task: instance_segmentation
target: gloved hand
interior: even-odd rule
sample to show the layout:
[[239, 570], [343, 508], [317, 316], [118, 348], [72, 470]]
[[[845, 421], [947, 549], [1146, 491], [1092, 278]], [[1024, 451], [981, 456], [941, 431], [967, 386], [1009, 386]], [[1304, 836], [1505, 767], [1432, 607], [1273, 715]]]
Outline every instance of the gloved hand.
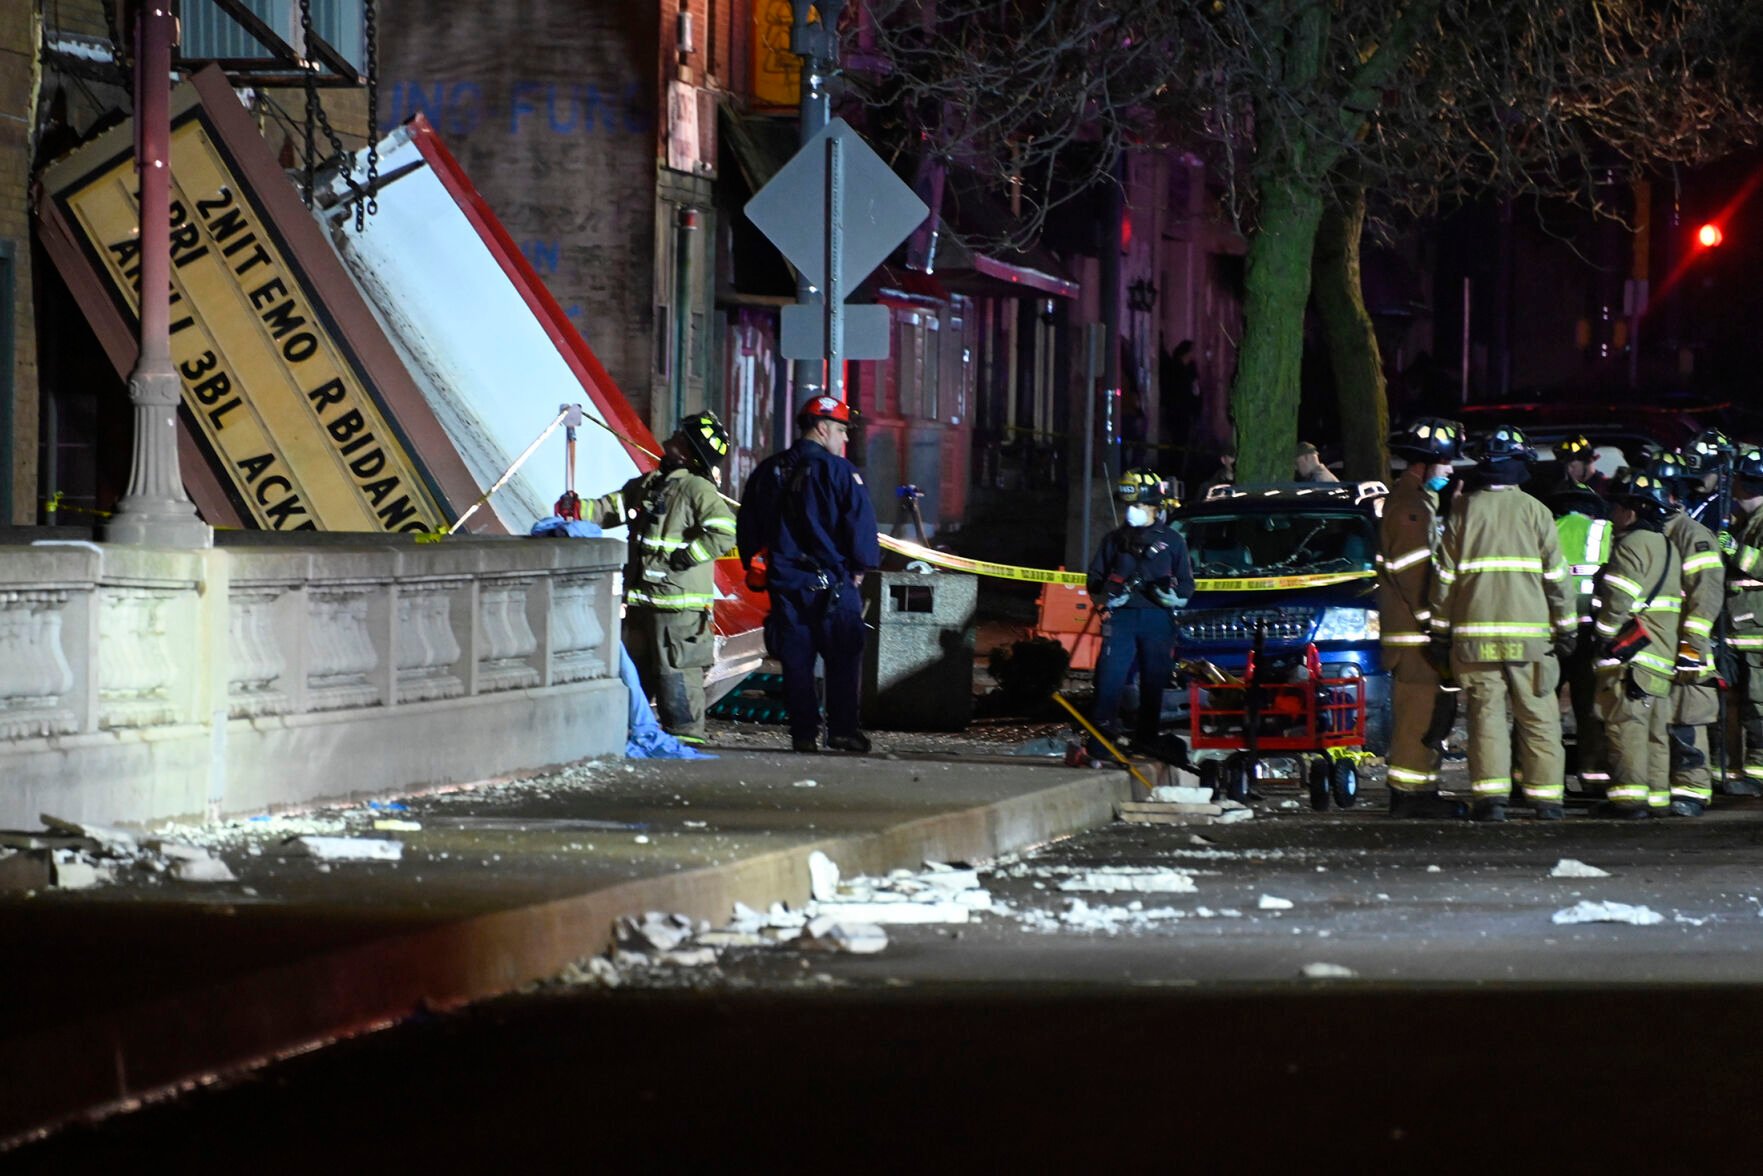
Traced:
[[669, 567], [676, 572], [682, 572], [692, 567], [696, 564], [688, 548], [682, 547], [671, 553], [668, 560]]
[[1717, 544], [1724, 555], [1730, 557], [1737, 553], [1738, 547], [1736, 538], [1731, 531], [1723, 529], [1717, 533]]
[[1680, 642], [1676, 656], [1674, 681], [1681, 685], [1693, 685], [1700, 681], [1703, 673], [1707, 666], [1700, 651], [1690, 642]]
[[1168, 609], [1177, 609], [1183, 607], [1188, 599], [1177, 594], [1171, 581], [1166, 579], [1155, 582], [1149, 586], [1148, 592], [1153, 601], [1161, 607]]
[[1579, 638], [1577, 631], [1569, 630], [1564, 632], [1558, 632], [1554, 638], [1553, 647], [1554, 652], [1559, 660], [1564, 661], [1570, 658], [1578, 650]]
[[1132, 593], [1124, 592], [1106, 598], [1103, 603], [1103, 611], [1112, 612], [1121, 608], [1130, 602]]

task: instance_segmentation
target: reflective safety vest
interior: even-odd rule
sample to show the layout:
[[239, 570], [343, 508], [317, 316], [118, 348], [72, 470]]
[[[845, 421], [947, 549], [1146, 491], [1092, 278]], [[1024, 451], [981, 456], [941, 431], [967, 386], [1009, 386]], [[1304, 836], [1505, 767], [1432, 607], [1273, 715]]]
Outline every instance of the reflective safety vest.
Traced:
[[[1667, 695], [1675, 672], [1675, 658], [1683, 600], [1681, 564], [1674, 549], [1662, 533], [1635, 526], [1618, 534], [1609, 560], [1599, 578], [1596, 632], [1606, 640], [1614, 637], [1631, 616], [1638, 620], [1649, 641], [1632, 659], [1636, 684], [1650, 696]], [[1620, 673], [1623, 663], [1606, 659], [1596, 664], [1599, 672]]]
[[1547, 655], [1558, 635], [1576, 630], [1578, 622], [1566, 584], [1568, 574], [1553, 518], [1539, 501], [1513, 486], [1492, 486], [1459, 495], [1452, 505], [1439, 548], [1429, 624], [1432, 634], [1451, 639], [1455, 658], [1470, 663], [1534, 662]]
[[652, 471], [633, 479], [618, 490], [583, 504], [583, 517], [604, 527], [629, 526], [624, 596], [629, 605], [667, 611], [709, 611], [715, 603], [714, 560], [734, 547], [736, 517], [710, 480], [685, 468]]
[[1564, 559], [1567, 563], [1577, 620], [1581, 626], [1593, 623], [1594, 578], [1609, 559], [1614, 532], [1608, 520], [1595, 518], [1576, 512], [1568, 512], [1556, 518], [1556, 527]]

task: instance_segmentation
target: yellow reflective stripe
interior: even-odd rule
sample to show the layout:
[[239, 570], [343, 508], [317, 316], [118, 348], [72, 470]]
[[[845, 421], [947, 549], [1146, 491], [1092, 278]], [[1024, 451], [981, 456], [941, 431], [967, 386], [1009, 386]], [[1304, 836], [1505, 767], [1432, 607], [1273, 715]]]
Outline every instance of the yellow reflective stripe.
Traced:
[[1429, 644], [1431, 638], [1424, 633], [1412, 632], [1403, 632], [1399, 633], [1385, 633], [1381, 639], [1381, 644], [1388, 646], [1423, 646]]
[[1763, 649], [1763, 633], [1754, 635], [1734, 635], [1728, 638], [1728, 643], [1731, 648], [1744, 650]]
[[1586, 544], [1584, 553], [1588, 559], [1597, 559], [1600, 563], [1606, 558], [1610, 540], [1609, 533], [1612, 527], [1608, 520], [1599, 519], [1592, 522], [1586, 534]]
[[1442, 585], [1449, 585], [1453, 584], [1456, 578], [1455, 572], [1449, 568], [1441, 566], [1437, 571], [1438, 582]]
[[1683, 601], [1680, 596], [1673, 595], [1669, 596], [1661, 595], [1650, 601], [1636, 601], [1634, 612], [1676, 612], [1681, 610]]
[[710, 553], [700, 540], [695, 539], [690, 544], [688, 548], [689, 553], [695, 562], [702, 562], [710, 557]]
[[1546, 624], [1523, 622], [1477, 622], [1461, 624], [1455, 627], [1454, 633], [1459, 636], [1496, 636], [1541, 637], [1547, 636], [1549, 629]]
[[1613, 574], [1606, 574], [1605, 581], [1606, 585], [1626, 591], [1632, 597], [1638, 597], [1641, 592], [1641, 586], [1636, 582], [1625, 577]]
[[1685, 616], [1682, 620], [1683, 629], [1695, 635], [1705, 637], [1711, 635], [1713, 628], [1713, 622], [1707, 618], [1696, 616]]
[[1743, 572], [1749, 573], [1753, 571], [1763, 553], [1756, 546], [1744, 545], [1740, 550], [1736, 561], [1737, 565]]
[[1503, 797], [1510, 793], [1513, 781], [1510, 776], [1473, 780], [1472, 785], [1472, 792], [1478, 796], [1485, 794]]
[[1404, 570], [1428, 559], [1431, 553], [1429, 548], [1422, 547], [1410, 551], [1388, 561], [1386, 565], [1391, 572], [1399, 572]]
[[670, 552], [683, 548], [687, 545], [684, 539], [677, 540], [658, 537], [643, 536], [638, 538], [641, 546], [659, 551]]
[[1606, 798], [1613, 803], [1629, 803], [1638, 804], [1644, 802], [1649, 794], [1646, 785], [1612, 784], [1606, 790]]
[[701, 524], [705, 529], [719, 531], [731, 534], [735, 533], [737, 529], [736, 521], [732, 517], [712, 516], [704, 519]]
[[1389, 781], [1410, 784], [1425, 784], [1430, 783], [1438, 779], [1438, 773], [1418, 771], [1390, 765], [1387, 770], [1386, 776]]
[[1676, 668], [1674, 663], [1647, 650], [1642, 649], [1635, 654], [1633, 659], [1636, 663], [1641, 664], [1653, 669], [1662, 675], [1671, 676], [1675, 674]]
[[1543, 572], [1543, 580], [1553, 582], [1565, 579], [1567, 574], [1567, 569], [1565, 565], [1557, 565]]
[[1461, 561], [1457, 566], [1457, 570], [1462, 573], [1481, 572], [1523, 572], [1542, 574], [1543, 568], [1541, 559], [1533, 557], [1478, 557]]
[[1524, 788], [1527, 798], [1531, 800], [1546, 803], [1561, 803], [1565, 797], [1565, 789], [1563, 784], [1559, 784], [1533, 787], [1527, 784]]
[[627, 602], [663, 610], [710, 609], [714, 604], [713, 594], [695, 593], [655, 594], [634, 587], [627, 590]]
[[1682, 568], [1685, 573], [1694, 573], [1719, 568], [1722, 563], [1722, 557], [1718, 551], [1710, 551], [1695, 554], [1683, 561]]

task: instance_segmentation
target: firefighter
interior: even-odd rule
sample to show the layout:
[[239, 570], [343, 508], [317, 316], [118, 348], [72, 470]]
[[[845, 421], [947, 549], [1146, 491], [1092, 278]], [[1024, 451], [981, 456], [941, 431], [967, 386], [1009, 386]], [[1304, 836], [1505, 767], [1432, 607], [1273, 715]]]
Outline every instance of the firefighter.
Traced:
[[1452, 477], [1452, 461], [1460, 455], [1462, 428], [1456, 422], [1429, 417], [1416, 420], [1392, 441], [1391, 452], [1408, 461], [1384, 502], [1380, 524], [1379, 607], [1383, 664], [1391, 679], [1392, 728], [1387, 771], [1391, 818], [1460, 819], [1467, 815], [1467, 805], [1439, 795], [1443, 738], [1455, 713], [1456, 687], [1445, 683], [1439, 669], [1428, 658], [1429, 637], [1426, 628], [1438, 527], [1438, 496]]
[[[1087, 589], [1102, 618], [1102, 645], [1095, 671], [1095, 694], [1090, 720], [1111, 741], [1118, 733], [1121, 696], [1135, 661], [1138, 668], [1140, 698], [1136, 726], [1137, 739], [1149, 746], [1157, 746], [1164, 692], [1173, 668], [1175, 637], [1174, 611], [1184, 606], [1195, 588], [1185, 539], [1158, 519], [1169, 492], [1165, 482], [1152, 470], [1137, 467], [1123, 473], [1116, 487], [1116, 496], [1124, 508], [1124, 523], [1103, 538], [1088, 567]], [[1107, 750], [1094, 743], [1089, 749], [1092, 758], [1103, 758]]]
[[702, 743], [705, 731], [704, 670], [714, 662], [714, 561], [733, 546], [737, 521], [713, 480], [730, 447], [728, 434], [712, 412], [686, 417], [664, 444], [661, 466], [630, 481], [620, 489], [584, 504], [583, 517], [604, 527], [628, 525], [623, 638], [645, 690], [655, 701], [663, 729], [676, 737]]
[[1728, 641], [1738, 663], [1735, 690], [1743, 736], [1742, 766], [1730, 774], [1722, 790], [1731, 795], [1763, 796], [1763, 450], [1748, 446], [1738, 455], [1734, 465], [1732, 498], [1744, 516], [1727, 582]]
[[1561, 661], [1575, 723], [1575, 754], [1577, 780], [1581, 794], [1601, 796], [1609, 778], [1603, 764], [1602, 723], [1596, 710], [1596, 679], [1591, 637], [1594, 578], [1608, 559], [1614, 531], [1605, 516], [1607, 502], [1582, 483], [1563, 483], [1546, 500], [1555, 517], [1557, 533], [1569, 574], [1568, 584], [1579, 632], [1573, 652]]
[[1717, 540], [1723, 540], [1722, 549], [1728, 555], [1733, 554], [1730, 546], [1731, 480], [1733, 463], [1737, 448], [1730, 438], [1719, 429], [1707, 429], [1699, 433], [1679, 451], [1685, 467], [1699, 482], [1685, 508], [1691, 518], [1716, 534]]
[[[1553, 447], [1553, 453], [1562, 470], [1562, 479], [1549, 493], [1548, 497], [1578, 488], [1586, 489], [1596, 496], [1602, 508], [1610, 485], [1609, 478], [1593, 469], [1597, 456], [1596, 448], [1585, 436], [1579, 435], [1561, 441]], [[1604, 517], [1606, 510], [1600, 509], [1596, 517]]]
[[1593, 808], [1593, 815], [1618, 819], [1645, 819], [1670, 805], [1669, 695], [1676, 670], [1673, 654], [1677, 647], [1682, 596], [1681, 563], [1662, 530], [1671, 508], [1664, 484], [1648, 472], [1629, 474], [1612, 487], [1612, 521], [1618, 530], [1611, 557], [1599, 579], [1598, 596], [1600, 604], [1595, 625], [1600, 683], [1599, 708], [1606, 726], [1606, 754], [1610, 775], [1605, 801]]
[[1523, 770], [1524, 793], [1538, 819], [1559, 820], [1564, 814], [1564, 761], [1556, 690], [1560, 676], [1559, 660], [1575, 648], [1577, 622], [1565, 584], [1567, 573], [1554, 523], [1545, 506], [1518, 488], [1529, 476], [1537, 454], [1519, 428], [1501, 425], [1482, 438], [1472, 454], [1479, 461], [1474, 478], [1453, 501], [1438, 552], [1429, 623], [1435, 661], [1446, 656], [1468, 710], [1468, 765], [1475, 821], [1503, 821], [1512, 784], [1513, 738]]
[[1649, 471], [1663, 486], [1670, 502], [1662, 531], [1679, 563], [1683, 598], [1667, 732], [1670, 742], [1670, 814], [1698, 817], [1712, 800], [1713, 780], [1710, 768], [1709, 727], [1718, 720], [1719, 707], [1713, 651], [1714, 627], [1725, 601], [1725, 565], [1713, 533], [1687, 516], [1682, 500], [1696, 480], [1676, 453], [1663, 453], [1654, 459]]
[[844, 456], [855, 412], [843, 400], [817, 394], [804, 403], [797, 416], [799, 438], [789, 450], [764, 460], [747, 481], [739, 517], [738, 546], [751, 585], [757, 582], [756, 560], [761, 560], [771, 607], [764, 627], [768, 649], [781, 664], [793, 750], [802, 753], [818, 753], [821, 715], [815, 688], [815, 657], [824, 663], [826, 748], [862, 754], [870, 750], [870, 739], [859, 729], [864, 628], [859, 590], [864, 573], [880, 566], [880, 551], [874, 509], [859, 471]]

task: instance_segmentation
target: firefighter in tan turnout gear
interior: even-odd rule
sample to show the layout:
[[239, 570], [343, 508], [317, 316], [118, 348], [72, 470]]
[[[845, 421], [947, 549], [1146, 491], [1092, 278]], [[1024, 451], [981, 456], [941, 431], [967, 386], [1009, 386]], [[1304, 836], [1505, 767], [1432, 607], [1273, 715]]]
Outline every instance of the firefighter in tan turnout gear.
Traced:
[[714, 561], [733, 547], [737, 521], [711, 477], [730, 449], [729, 437], [714, 414], [707, 412], [688, 417], [664, 444], [661, 466], [628, 482], [620, 489], [583, 504], [583, 518], [605, 527], [628, 525], [623, 638], [647, 693], [654, 699], [663, 729], [675, 736], [701, 742], [705, 729], [704, 670], [713, 664]]
[[1747, 445], [1738, 453], [1733, 470], [1734, 481], [1733, 500], [1745, 515], [1728, 579], [1729, 644], [1738, 661], [1737, 703], [1743, 735], [1742, 770], [1726, 789], [1737, 795], [1763, 795], [1763, 450]]
[[1605, 723], [1605, 752], [1610, 778], [1605, 801], [1594, 808], [1593, 815], [1623, 819], [1644, 819], [1670, 805], [1670, 746], [1668, 730], [1682, 599], [1681, 561], [1662, 531], [1672, 506], [1662, 481], [1643, 471], [1624, 478], [1612, 487], [1612, 521], [1618, 529], [1611, 556], [1598, 580], [1597, 669], [1600, 676], [1599, 711]]
[[1700, 816], [1713, 796], [1709, 728], [1718, 720], [1719, 708], [1713, 650], [1714, 627], [1725, 602], [1725, 565], [1715, 535], [1683, 510], [1685, 496], [1699, 479], [1676, 453], [1663, 453], [1653, 461], [1649, 472], [1662, 483], [1671, 503], [1662, 531], [1679, 562], [1683, 595], [1667, 732], [1670, 742], [1670, 813], [1680, 816]]
[[1597, 681], [1592, 658], [1593, 593], [1595, 576], [1608, 560], [1612, 543], [1612, 527], [1605, 515], [1608, 508], [1604, 499], [1583, 484], [1564, 480], [1544, 501], [1556, 518], [1557, 534], [1568, 569], [1568, 588], [1576, 615], [1578, 636], [1575, 650], [1562, 660], [1561, 668], [1574, 718], [1576, 772], [1581, 793], [1601, 797], [1609, 779], [1603, 768], [1602, 723], [1596, 712]]
[[1473, 819], [1502, 822], [1512, 785], [1514, 742], [1522, 765], [1525, 795], [1538, 819], [1560, 819], [1564, 814], [1564, 758], [1556, 690], [1561, 676], [1557, 657], [1573, 651], [1577, 622], [1565, 582], [1567, 573], [1553, 519], [1542, 503], [1519, 489], [1537, 456], [1520, 429], [1503, 425], [1480, 440], [1473, 478], [1453, 503], [1439, 548], [1429, 624], [1437, 658], [1446, 655], [1467, 707], [1467, 757], [1473, 797]]
[[1429, 635], [1426, 628], [1433, 575], [1433, 557], [1438, 538], [1438, 494], [1448, 484], [1463, 434], [1457, 422], [1421, 417], [1391, 443], [1391, 452], [1409, 461], [1385, 500], [1380, 523], [1379, 602], [1383, 662], [1391, 677], [1392, 724], [1387, 776], [1391, 817], [1459, 819], [1468, 813], [1465, 805], [1439, 794], [1439, 768], [1442, 755], [1442, 731], [1455, 711], [1455, 690], [1446, 691], [1441, 673], [1428, 658]]

